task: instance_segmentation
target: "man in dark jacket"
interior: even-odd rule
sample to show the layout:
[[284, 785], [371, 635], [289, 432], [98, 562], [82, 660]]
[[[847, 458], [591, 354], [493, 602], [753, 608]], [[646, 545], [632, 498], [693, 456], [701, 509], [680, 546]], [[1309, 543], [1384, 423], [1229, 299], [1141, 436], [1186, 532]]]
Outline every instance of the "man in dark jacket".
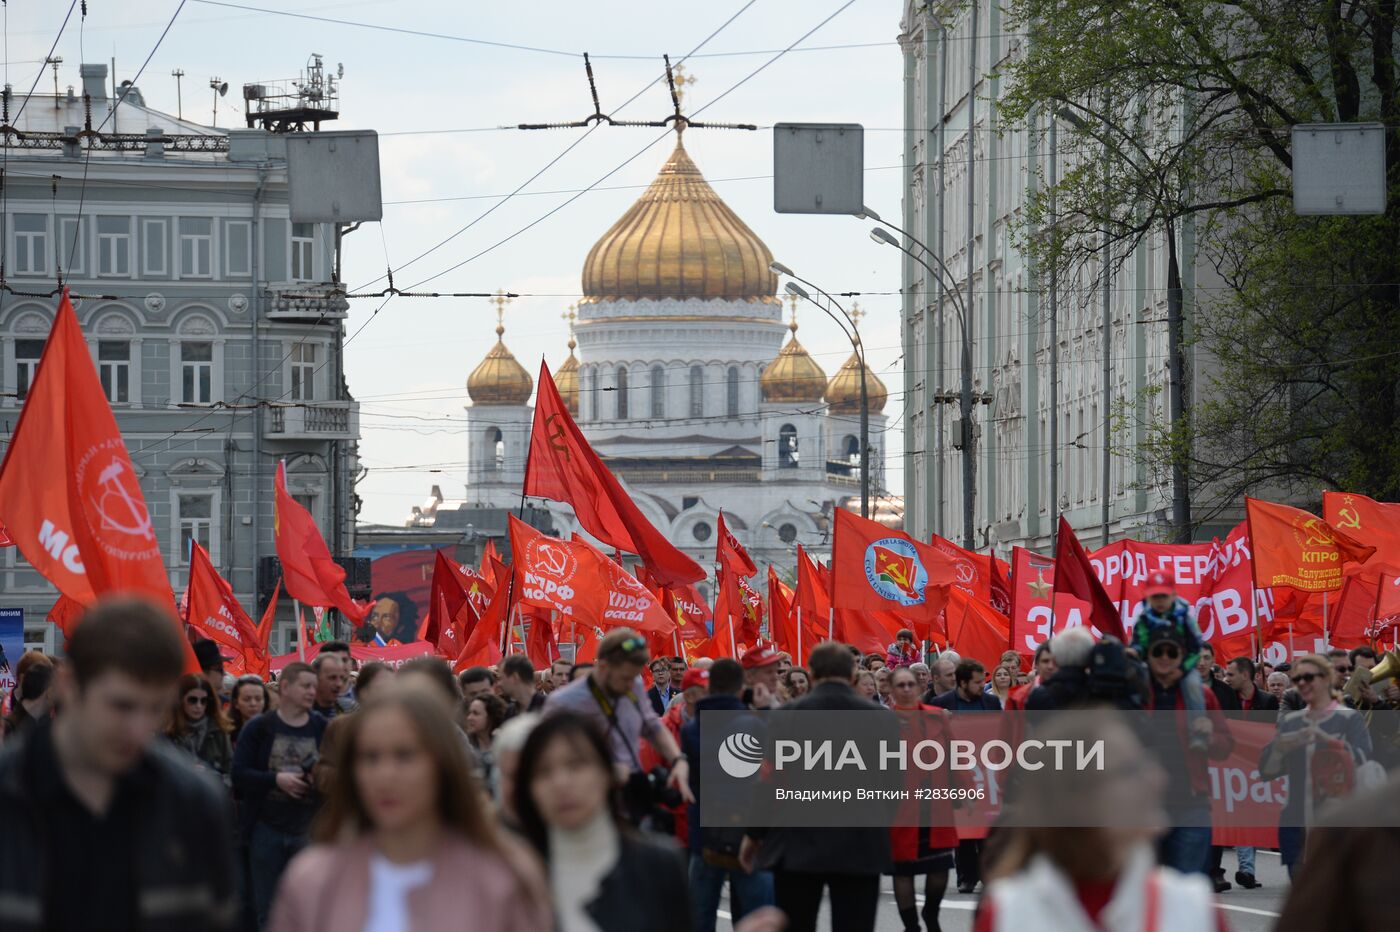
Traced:
[[1001, 707], [1000, 701], [995, 694], [983, 692], [986, 676], [985, 666], [979, 661], [969, 658], [959, 661], [955, 669], [954, 679], [955, 685], [954, 689], [934, 697], [930, 704], [953, 712], [968, 711], [1000, 711]]
[[[872, 932], [879, 907], [881, 873], [888, 873], [892, 866], [889, 828], [884, 825], [855, 828], [750, 828], [742, 842], [740, 859], [745, 871], [756, 867], [773, 870], [776, 905], [787, 915], [789, 932], [814, 932], [824, 889], [830, 892], [831, 928], [849, 932]], [[845, 645], [827, 641], [813, 650], [808, 661], [814, 684], [811, 692], [783, 708], [792, 711], [868, 711], [880, 717], [872, 722], [873, 729], [887, 725], [891, 736], [898, 736], [897, 723], [891, 711], [858, 695], [853, 688], [856, 661]]]
[[1215, 694], [1220, 709], [1225, 712], [1234, 712], [1241, 711], [1239, 700], [1235, 690], [1224, 680], [1218, 679], [1214, 674], [1215, 651], [1213, 647], [1207, 642], [1202, 644], [1198, 664], [1199, 675], [1206, 688]]
[[[690, 786], [695, 799], [687, 808], [690, 890], [696, 932], [714, 932], [721, 893], [727, 878], [730, 886], [730, 911], [735, 922], [754, 910], [773, 903], [773, 880], [771, 872], [759, 870], [749, 873], [742, 869], [737, 857], [743, 830], [739, 827], [702, 827], [699, 809], [700, 787], [700, 767], [693, 767], [689, 774]], [[741, 697], [745, 687], [745, 673], [739, 661], [721, 657], [709, 669], [708, 695], [697, 700], [695, 715], [680, 729], [681, 749], [689, 760], [701, 760], [700, 728], [703, 713], [709, 711], [742, 712], [747, 709]]]
[[59, 714], [21, 740], [8, 744], [0, 756], [0, 826], [4, 826], [4, 844], [0, 846], [0, 929], [13, 932], [228, 930], [235, 926], [235, 872], [228, 804], [221, 788], [156, 737], [171, 706], [174, 687], [184, 666], [184, 652], [174, 620], [166, 611], [144, 601], [112, 600], [88, 612], [67, 642], [68, 661], [58, 674]]

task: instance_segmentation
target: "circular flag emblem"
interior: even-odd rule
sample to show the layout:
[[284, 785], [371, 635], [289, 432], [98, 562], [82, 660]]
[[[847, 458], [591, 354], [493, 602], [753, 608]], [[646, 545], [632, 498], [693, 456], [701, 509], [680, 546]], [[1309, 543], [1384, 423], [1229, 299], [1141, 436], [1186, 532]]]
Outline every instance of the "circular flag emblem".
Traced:
[[881, 597], [904, 606], [922, 604], [925, 600], [925, 591], [928, 581], [928, 575], [913, 544], [901, 538], [886, 538], [874, 542], [867, 547], [864, 560], [864, 568], [869, 585]]

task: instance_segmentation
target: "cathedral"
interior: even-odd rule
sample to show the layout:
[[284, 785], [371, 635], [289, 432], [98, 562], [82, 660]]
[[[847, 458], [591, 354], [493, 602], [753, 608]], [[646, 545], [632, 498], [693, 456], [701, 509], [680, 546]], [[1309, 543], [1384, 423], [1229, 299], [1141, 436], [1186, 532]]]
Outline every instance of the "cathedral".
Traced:
[[[854, 353], [830, 379], [798, 341], [795, 311], [786, 321], [769, 249], [704, 180], [677, 133], [675, 148], [649, 187], [591, 249], [582, 269], [582, 298], [570, 312], [568, 356], [552, 369], [561, 394], [589, 440], [655, 526], [704, 566], [712, 564], [718, 513], [758, 562], [792, 570], [797, 544], [823, 556], [830, 552], [833, 509], [860, 507], [859, 429], [861, 369]], [[465, 507], [515, 508], [519, 503], [532, 420], [533, 377], [508, 350], [499, 321], [496, 342], [467, 380], [469, 460]], [[872, 472], [877, 479], [884, 453], [886, 387], [867, 371]], [[548, 509], [560, 537], [579, 529], [568, 504], [531, 502]]]

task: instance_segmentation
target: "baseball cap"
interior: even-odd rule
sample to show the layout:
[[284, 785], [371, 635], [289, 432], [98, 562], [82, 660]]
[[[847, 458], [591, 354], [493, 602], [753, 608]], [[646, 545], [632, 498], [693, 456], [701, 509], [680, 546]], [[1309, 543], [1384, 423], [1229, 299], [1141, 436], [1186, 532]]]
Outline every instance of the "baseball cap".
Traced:
[[1180, 648], [1185, 645], [1180, 635], [1173, 627], [1167, 626], [1153, 627], [1149, 637], [1147, 647], [1149, 652], [1157, 645], [1163, 643], [1170, 643]]
[[194, 642], [193, 650], [201, 670], [207, 671], [213, 669], [223, 667], [225, 660], [217, 643], [210, 639], [205, 639]]
[[778, 663], [781, 658], [780, 652], [770, 642], [758, 642], [755, 646], [745, 653], [741, 659], [741, 665], [746, 670], [756, 669]]
[[709, 669], [696, 669], [692, 668], [687, 670], [682, 679], [682, 691], [695, 687], [708, 687], [709, 677]]
[[1149, 597], [1162, 594], [1169, 595], [1175, 593], [1175, 580], [1171, 574], [1162, 570], [1157, 570], [1149, 574], [1144, 592], [1145, 596]]

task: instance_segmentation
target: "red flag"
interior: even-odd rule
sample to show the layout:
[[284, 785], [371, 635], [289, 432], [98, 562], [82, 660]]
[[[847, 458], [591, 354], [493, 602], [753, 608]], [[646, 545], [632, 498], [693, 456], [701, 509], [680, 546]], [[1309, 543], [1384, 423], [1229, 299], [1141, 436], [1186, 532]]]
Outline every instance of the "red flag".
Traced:
[[493, 539], [488, 538], [484, 547], [479, 567], [479, 575], [486, 580], [494, 593], [494, 588], [498, 585], [495, 573], [494, 566], [502, 561]]
[[956, 563], [949, 556], [898, 531], [839, 508], [836, 512], [832, 564], [832, 602], [837, 610], [888, 611], [915, 622], [931, 623], [942, 609], [946, 596], [946, 588], [957, 580]]
[[995, 669], [1010, 637], [1010, 620], [987, 604], [959, 588], [955, 587], [950, 590], [946, 609], [949, 645], [964, 657], [971, 657], [981, 661], [989, 671]]
[[716, 595], [714, 609], [714, 634], [696, 650], [699, 655], [719, 659], [724, 657], [739, 659], [744, 649], [743, 622], [744, 598], [739, 586], [739, 577], [721, 564], [717, 571]]
[[1376, 551], [1375, 547], [1365, 546], [1314, 515], [1290, 506], [1246, 498], [1246, 515], [1252, 552], [1255, 583], [1259, 588], [1285, 586], [1305, 592], [1319, 592], [1341, 589], [1343, 582], [1343, 566], [1349, 562], [1363, 563]]
[[63, 594], [86, 607], [102, 594], [120, 592], [145, 596], [167, 610], [174, 622], [175, 602], [155, 531], [138, 479], [100, 383], [66, 290], [0, 471], [0, 518], [25, 559]]
[[1054, 585], [1055, 563], [1053, 559], [1016, 546], [1012, 556], [1011, 647], [1027, 658], [1031, 657], [1038, 646], [1050, 638], [1055, 630], [1054, 607]]
[[[420, 625], [418, 639], [437, 644], [441, 642], [444, 627], [457, 619], [463, 603], [470, 603], [469, 623], [461, 634], [469, 630], [489, 602], [495, 589], [481, 573], [450, 558], [445, 551], [437, 551], [431, 585], [430, 610]], [[455, 657], [460, 651], [460, 642], [452, 646], [451, 653], [443, 656]]]
[[355, 625], [362, 623], [367, 613], [351, 599], [344, 584], [345, 572], [333, 559], [321, 534], [309, 512], [291, 497], [286, 486], [285, 462], [279, 462], [275, 480], [275, 497], [274, 526], [276, 550], [282, 565], [284, 585], [291, 598], [304, 605], [316, 607], [335, 607]]
[[585, 439], [561, 399], [546, 365], [542, 361], [529, 451], [524, 478], [524, 493], [571, 504], [581, 526], [605, 545], [638, 554], [656, 580], [666, 586], [679, 586], [701, 580], [706, 575], [699, 565], [675, 547], [646, 518]]
[[2, 522], [0, 524], [0, 548], [14, 546], [15, 542], [9, 535]]
[[1323, 493], [1324, 518], [1329, 525], [1362, 544], [1373, 545], [1390, 559], [1400, 559], [1400, 503], [1377, 502], [1363, 495], [1330, 491]]
[[257, 630], [238, 602], [231, 586], [218, 572], [205, 549], [197, 542], [192, 542], [189, 581], [186, 595], [187, 613], [186, 618], [188, 625], [202, 636], [219, 644], [225, 655], [232, 658], [228, 670], [236, 676], [259, 670], [267, 658], [259, 642]]
[[47, 614], [46, 620], [56, 625], [65, 634], [65, 639], [70, 636], [86, 607], [65, 595], [60, 594], [58, 598]]
[[799, 655], [795, 610], [795, 592], [782, 582], [774, 567], [770, 564], [767, 575], [770, 636], [779, 649], [786, 651], [796, 659]]
[[[500, 645], [507, 623], [508, 603], [512, 601], [510, 584], [498, 588], [486, 610], [469, 635], [454, 665], [454, 671], [460, 673], [472, 666], [492, 666], [502, 659]], [[497, 579], [509, 579], [508, 570], [498, 567]]]
[[280, 576], [268, 604], [256, 628], [256, 642], [263, 658], [260, 668], [251, 671], [266, 679], [269, 673], [270, 654], [270, 634], [275, 621], [282, 582]]
[[757, 572], [756, 566], [748, 553], [729, 530], [726, 524], [722, 509], [718, 517], [718, 529], [716, 547], [716, 562], [742, 577], [753, 577]]
[[460, 655], [466, 639], [464, 632], [472, 628], [474, 619], [469, 618], [471, 611], [470, 605], [465, 599], [460, 602], [457, 615], [451, 617], [443, 594], [439, 593], [437, 599], [438, 616], [451, 619], [440, 626], [437, 639], [433, 642], [437, 655], [455, 660]]
[[560, 658], [560, 654], [549, 610], [530, 607], [521, 611], [528, 621], [526, 644], [526, 652], [532, 664], [537, 670], [549, 668], [552, 663]]
[[656, 596], [615, 562], [581, 539], [563, 541], [543, 534], [510, 515], [508, 521], [516, 571], [516, 599], [520, 602], [554, 610], [565, 620], [580, 620], [605, 627], [624, 626], [640, 631], [660, 631], [668, 634], [676, 628], [676, 621], [663, 611]]
[[797, 582], [794, 595], [794, 621], [797, 626], [797, 638], [800, 643], [799, 652], [793, 654], [795, 662], [804, 663], [806, 657], [814, 647], [834, 634], [834, 621], [827, 583], [818, 563], [799, 545], [797, 551]]
[[1088, 603], [1091, 614], [1091, 622], [1100, 636], [1112, 636], [1126, 642], [1127, 637], [1117, 607], [1104, 589], [1097, 576], [1087, 554], [1067, 520], [1060, 516], [1055, 565], [1055, 590], [1057, 594], [1064, 593]]

